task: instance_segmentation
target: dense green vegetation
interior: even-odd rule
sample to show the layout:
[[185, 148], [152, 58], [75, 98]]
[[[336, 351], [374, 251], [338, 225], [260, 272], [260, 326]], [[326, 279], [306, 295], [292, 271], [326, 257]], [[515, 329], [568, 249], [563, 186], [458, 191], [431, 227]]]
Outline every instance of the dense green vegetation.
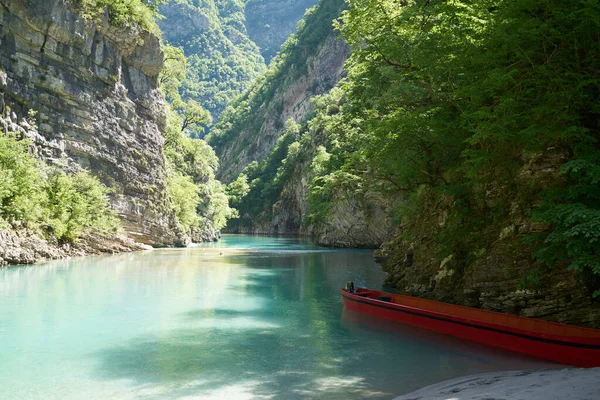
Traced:
[[87, 229], [93, 229], [108, 233], [115, 233], [118, 227], [118, 222], [114, 212], [110, 207], [107, 196], [109, 190], [87, 172], [68, 174], [56, 169], [48, 167], [28, 152], [28, 141], [20, 138], [14, 133], [0, 133], [0, 206], [0, 228], [27, 228], [50, 238], [55, 238], [63, 242], [75, 242]]
[[[245, 0], [216, 1], [212, 0], [173, 0], [173, 5], [161, 8], [161, 12], [167, 16], [159, 22], [164, 32], [164, 37], [170, 45], [182, 48], [187, 58], [187, 74], [180, 87], [181, 96], [185, 99], [193, 99], [199, 102], [216, 120], [225, 108], [266, 66], [257, 46], [247, 36], [244, 13]], [[178, 26], [184, 23], [188, 26], [183, 30]]]
[[267, 71], [260, 75], [244, 93], [233, 101], [224, 112], [219, 123], [212, 129], [207, 141], [215, 148], [217, 154], [221, 154], [224, 148], [236, 140], [236, 134], [242, 130], [250, 131], [249, 136], [258, 135], [267, 112], [277, 112], [277, 107], [273, 107], [272, 101], [276, 91], [284, 88], [286, 82], [292, 82], [307, 71], [307, 65], [306, 61], [317, 52], [321, 43], [333, 30], [331, 21], [338, 16], [345, 5], [344, 0], [328, 0], [319, 2], [317, 6], [306, 11], [305, 18], [298, 25], [298, 31], [289, 37], [282, 46], [279, 53], [272, 60]]
[[281, 136], [269, 156], [264, 160], [260, 162], [255, 161], [248, 165], [238, 177], [227, 186], [227, 194], [233, 205], [238, 211], [238, 217], [231, 222], [229, 226], [248, 227], [268, 221], [272, 218], [271, 207], [279, 198], [283, 185], [288, 177], [287, 172], [291, 171], [285, 168], [285, 160], [290, 148], [299, 138], [300, 126], [289, 120], [285, 134]]
[[[600, 236], [599, 101], [600, 6], [596, 1], [520, 0], [489, 0], [440, 2], [425, 0], [348, 0], [349, 7], [337, 27], [354, 50], [347, 65], [349, 73], [338, 94], [322, 98], [317, 114], [298, 145], [289, 145], [279, 164], [268, 168], [291, 168], [288, 160], [300, 154], [312, 155], [314, 168], [309, 201], [311, 213], [316, 220], [326, 218], [328, 203], [336, 187], [359, 191], [371, 190], [405, 197], [395, 216], [403, 223], [403, 235], [408, 241], [419, 239], [418, 219], [444, 208], [449, 223], [435, 232], [440, 260], [452, 253], [464, 266], [472, 262], [476, 252], [498, 239], [494, 233], [520, 215], [545, 224], [544, 231], [527, 235], [528, 244], [535, 247], [534, 257], [548, 267], [564, 265], [580, 271], [591, 293], [600, 295], [600, 256], [598, 242]], [[267, 96], [273, 77], [267, 76], [257, 91], [263, 90], [262, 98], [245, 95], [237, 103], [246, 102], [250, 113]], [[222, 147], [236, 130], [236, 119], [231, 117], [233, 129], [215, 133], [214, 144]], [[251, 199], [252, 188], [240, 207], [248, 209], [264, 202], [268, 193]], [[271, 172], [260, 185], [267, 186], [278, 182]]]
[[156, 34], [160, 34], [156, 21], [158, 5], [168, 2], [168, 0], [67, 0], [80, 8], [83, 14], [87, 18], [94, 19], [104, 15], [107, 11], [110, 22], [117, 26], [126, 26], [137, 25]]
[[183, 101], [179, 92], [179, 87], [185, 76], [186, 59], [181, 49], [165, 45], [165, 65], [160, 77], [161, 88], [167, 100], [167, 124], [165, 136], [165, 155], [167, 166], [167, 190], [176, 216], [184, 231], [198, 241], [217, 233], [225, 225], [228, 218], [236, 214], [229, 206], [224, 186], [215, 179], [215, 172], [218, 166], [218, 160], [212, 148], [203, 140], [190, 137], [190, 135], [201, 135], [203, 128], [211, 122], [210, 114], [199, 104], [193, 100]]

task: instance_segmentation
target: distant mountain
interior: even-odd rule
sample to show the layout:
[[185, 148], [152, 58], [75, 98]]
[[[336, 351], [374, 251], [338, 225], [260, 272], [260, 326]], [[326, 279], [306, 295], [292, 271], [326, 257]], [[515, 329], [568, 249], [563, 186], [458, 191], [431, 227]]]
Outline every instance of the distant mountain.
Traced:
[[219, 178], [225, 182], [235, 178], [251, 161], [262, 161], [267, 157], [279, 139], [286, 131], [285, 123], [289, 118], [298, 123], [305, 122], [314, 109], [310, 99], [316, 95], [326, 93], [337, 84], [344, 74], [343, 67], [350, 50], [343, 40], [338, 39], [331, 22], [340, 15], [345, 6], [344, 0], [323, 0], [301, 23], [297, 32], [286, 41], [278, 55], [271, 63], [268, 71], [255, 81], [245, 93], [234, 101], [224, 114], [220, 122], [212, 129], [209, 140], [220, 159]]
[[296, 31], [296, 25], [301, 19], [307, 9], [316, 5], [319, 0], [247, 0], [245, 12], [248, 35], [258, 46], [262, 55], [267, 63], [272, 59], [279, 50], [281, 45], [292, 33]]
[[219, 118], [221, 113], [229, 103], [247, 87], [266, 67], [265, 59], [270, 60], [288, 36], [295, 31], [297, 21], [301, 19], [307, 8], [315, 4], [318, 0], [303, 0], [299, 1], [279, 0], [174, 0], [160, 7], [160, 12], [164, 17], [159, 23], [164, 38], [169, 44], [183, 48], [187, 59], [187, 78], [181, 89], [183, 97], [196, 99], [209, 111], [216, 122]]

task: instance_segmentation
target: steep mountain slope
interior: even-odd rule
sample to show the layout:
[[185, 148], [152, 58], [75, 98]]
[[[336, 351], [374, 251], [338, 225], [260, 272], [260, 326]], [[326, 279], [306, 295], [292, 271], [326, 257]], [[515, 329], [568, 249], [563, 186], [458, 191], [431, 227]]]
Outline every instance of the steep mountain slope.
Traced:
[[[400, 199], [391, 211], [399, 224], [394, 239], [377, 254], [389, 276], [387, 284], [407, 294], [527, 316], [598, 327], [600, 323], [600, 255], [597, 244], [600, 237], [600, 172], [598, 110], [598, 25], [600, 9], [589, 2], [501, 1], [496, 9], [487, 2], [402, 2], [398, 0], [351, 0], [339, 29], [353, 49], [347, 65], [349, 75], [340, 87], [319, 101], [316, 117], [308, 125], [313, 137], [303, 135], [297, 144], [291, 143], [264, 188], [275, 188], [308, 157], [312, 158], [308, 200], [312, 220], [337, 221], [332, 215], [341, 195], [358, 201], [377, 196]], [[248, 168], [250, 187], [255, 186], [253, 171]], [[313, 147], [323, 146], [312, 155], [303, 149]], [[592, 18], [581, 20], [582, 11]]]
[[165, 40], [172, 45], [183, 48], [187, 59], [187, 76], [182, 86], [181, 91], [183, 97], [197, 99], [211, 114], [215, 121], [231, 100], [245, 89], [250, 81], [265, 69], [265, 63], [256, 44], [249, 39], [246, 32], [243, 1], [224, 1], [206, 0], [201, 2], [192, 0], [176, 0], [160, 7], [160, 12], [165, 16], [159, 22]]
[[228, 225], [229, 231], [312, 235], [322, 244], [346, 247], [377, 247], [392, 236], [392, 220], [387, 213], [393, 202], [368, 190], [358, 194], [343, 188], [330, 197], [327, 215], [317, 219], [309, 204], [311, 182], [317, 174], [314, 161], [326, 156], [335, 144], [320, 124], [325, 118], [334, 118], [338, 104], [331, 108], [324, 98], [336, 98], [335, 94], [324, 96], [345, 74], [343, 67], [350, 50], [333, 29], [332, 20], [340, 16], [345, 6], [344, 1], [324, 0], [299, 24], [299, 30], [284, 45], [280, 54], [274, 59], [269, 71], [258, 80], [224, 115], [223, 119], [213, 130], [209, 138], [221, 159], [220, 177], [226, 181], [238, 177], [230, 186], [233, 201], [240, 213], [240, 218], [232, 220]]
[[296, 25], [302, 18], [307, 9], [317, 4], [319, 0], [247, 0], [247, 4], [245, 10], [246, 24], [248, 35], [252, 41], [258, 45], [261, 53], [267, 63], [276, 55], [281, 45], [290, 35], [296, 31]]
[[[399, 0], [351, 0], [339, 26], [343, 36], [352, 47], [346, 80], [328, 94], [314, 99], [314, 115], [301, 125], [290, 123], [268, 131], [263, 124], [288, 109], [282, 101], [280, 111], [259, 107], [294, 86], [294, 79], [282, 84], [275, 72], [239, 102], [239, 108], [215, 142], [225, 161], [224, 177], [236, 176], [241, 165], [254, 159], [228, 187], [233, 203], [240, 211], [240, 219], [229, 224], [234, 231], [314, 234], [324, 244], [356, 246], [385, 239], [386, 226], [371, 223], [394, 219], [398, 225], [393, 239], [376, 254], [389, 274], [387, 284], [407, 294], [510, 313], [596, 327], [600, 325], [600, 255], [597, 244], [600, 237], [600, 158], [598, 154], [598, 58], [598, 7], [588, 2], [502, 1], [497, 9], [486, 2], [403, 2]], [[594, 18], [581, 20], [582, 10]]]
[[[145, 30], [114, 27], [107, 19], [85, 20], [73, 6], [63, 0], [34, 0], [30, 1], [0, 0], [0, 67], [6, 74], [0, 85], [2, 116], [6, 130], [18, 131], [32, 138], [39, 155], [50, 163], [69, 170], [89, 169], [113, 190], [112, 202], [128, 235], [140, 242], [161, 246], [179, 242], [180, 234], [167, 197], [163, 153], [165, 120], [163, 99], [157, 88], [157, 79], [163, 65], [163, 54], [158, 38]], [[31, 115], [35, 115], [37, 128], [29, 123]]]
[[344, 6], [344, 0], [325, 0], [304, 19], [297, 33], [291, 36], [282, 47], [280, 55], [274, 59], [267, 72], [259, 77], [245, 93], [234, 101], [224, 114], [221, 121], [212, 131], [208, 140], [215, 150], [221, 161], [218, 177], [224, 181], [228, 181], [239, 174], [250, 162], [265, 159], [285, 131], [285, 123], [289, 119], [299, 122], [305, 121], [312, 111], [311, 97], [328, 91], [344, 76], [343, 65], [349, 53], [349, 47], [338, 38], [332, 27], [332, 20], [338, 17]]
[[295, 29], [296, 22], [301, 19], [306, 9], [314, 4], [316, 0], [289, 1], [273, 0], [175, 0], [160, 6], [160, 12], [165, 16], [159, 22], [164, 38], [172, 45], [183, 48], [187, 59], [187, 77], [182, 86], [181, 93], [184, 99], [192, 98], [200, 102], [211, 114], [214, 120], [218, 120], [225, 107], [251, 83], [266, 67], [265, 60], [261, 54], [267, 55], [267, 63], [285, 40]]

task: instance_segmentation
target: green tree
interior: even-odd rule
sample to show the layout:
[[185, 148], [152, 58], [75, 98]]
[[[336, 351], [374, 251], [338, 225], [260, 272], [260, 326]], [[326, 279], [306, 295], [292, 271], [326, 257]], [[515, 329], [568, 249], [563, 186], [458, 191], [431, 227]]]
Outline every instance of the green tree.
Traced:
[[28, 152], [28, 141], [19, 139], [16, 134], [0, 133], [0, 206], [0, 224], [4, 227], [20, 228], [25, 227], [62, 241], [75, 242], [84, 231], [93, 229], [112, 234], [118, 230], [118, 221], [114, 212], [111, 208], [107, 197], [110, 191], [95, 178], [86, 172], [71, 174], [47, 167]]
[[179, 89], [185, 77], [186, 69], [186, 59], [182, 49], [180, 48], [168, 45], [164, 45], [164, 65], [159, 77], [159, 83], [163, 93], [169, 102], [173, 103], [182, 101], [179, 93]]
[[17, 226], [21, 225], [31, 228], [35, 228], [44, 215], [44, 205], [46, 201], [46, 194], [43, 188], [44, 177], [38, 161], [28, 153], [28, 140], [18, 140], [16, 133], [0, 133], [0, 179], [0, 224], [6, 227], [8, 225]]
[[199, 188], [193, 181], [191, 177], [185, 175], [180, 172], [171, 170], [168, 175], [167, 186], [168, 191], [176, 217], [186, 232], [193, 228], [198, 227], [199, 219], [196, 211], [197, 207], [200, 202]]
[[248, 176], [242, 173], [233, 181], [228, 184], [226, 191], [230, 203], [232, 207], [237, 208], [241, 203], [244, 197], [248, 194], [250, 190], [250, 186], [248, 182]]
[[182, 132], [188, 129], [195, 133], [193, 134], [196, 136], [200, 134], [204, 131], [204, 126], [212, 124], [212, 119], [209, 112], [202, 107], [199, 103], [194, 100], [190, 100], [183, 106], [183, 118], [181, 128]]

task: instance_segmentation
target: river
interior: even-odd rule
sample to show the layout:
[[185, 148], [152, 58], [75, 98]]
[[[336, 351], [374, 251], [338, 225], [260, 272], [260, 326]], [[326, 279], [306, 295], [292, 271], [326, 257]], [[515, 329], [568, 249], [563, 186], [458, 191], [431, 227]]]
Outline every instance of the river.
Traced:
[[0, 399], [330, 399], [389, 399], [432, 383], [458, 376], [487, 371], [554, 367], [549, 363], [342, 310], [339, 288], [351, 279], [359, 286], [380, 288], [385, 275], [372, 259], [372, 251], [326, 249], [300, 239], [227, 235], [218, 243], [183, 249], [173, 249], [45, 262], [39, 265], [0, 269]]

